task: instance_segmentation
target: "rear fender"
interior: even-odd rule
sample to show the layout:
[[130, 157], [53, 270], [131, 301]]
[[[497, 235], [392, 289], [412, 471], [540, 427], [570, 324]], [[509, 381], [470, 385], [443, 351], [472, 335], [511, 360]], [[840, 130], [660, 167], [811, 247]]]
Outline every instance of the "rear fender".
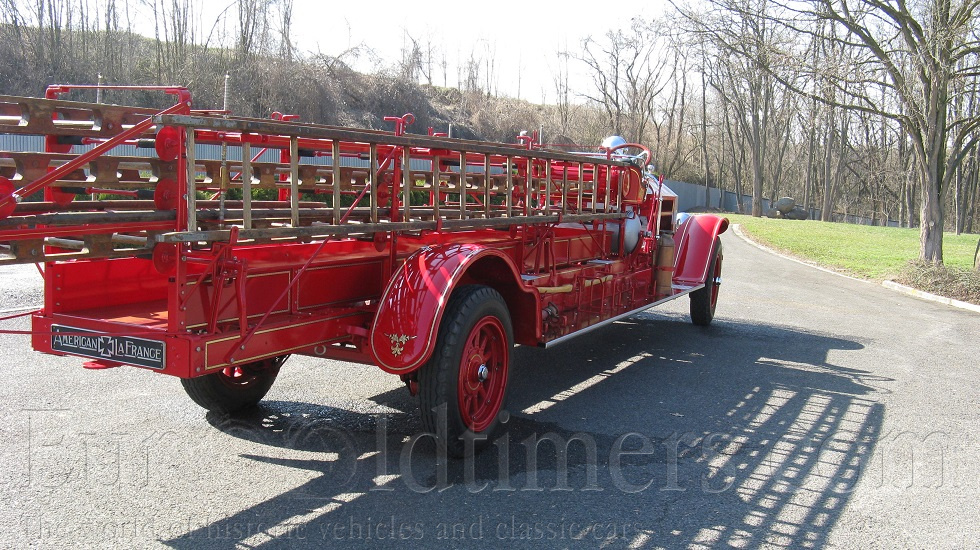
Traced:
[[[519, 285], [520, 277], [511, 259], [501, 251], [474, 244], [451, 244], [423, 248], [411, 255], [397, 271], [383, 294], [369, 336], [371, 352], [380, 368], [390, 373], [405, 374], [412, 372], [429, 359], [435, 347], [439, 324], [453, 290], [461, 281], [478, 282], [481, 278], [466, 274], [475, 265], [485, 266], [491, 263], [508, 281], [503, 282], [511, 289]], [[532, 292], [519, 292], [522, 302], [534, 299]], [[510, 293], [502, 292], [506, 297]]]
[[706, 281], [709, 265], [714, 254], [714, 245], [716, 237], [726, 231], [729, 225], [729, 219], [709, 214], [702, 214], [688, 217], [679, 228], [675, 237], [676, 245], [676, 253], [673, 280], [674, 284], [689, 286], [703, 285]]

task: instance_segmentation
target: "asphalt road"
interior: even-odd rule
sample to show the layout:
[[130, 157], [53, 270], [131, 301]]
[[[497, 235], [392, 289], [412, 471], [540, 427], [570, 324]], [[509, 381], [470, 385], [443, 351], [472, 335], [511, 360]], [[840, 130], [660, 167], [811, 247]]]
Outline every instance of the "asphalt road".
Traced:
[[[369, 367], [298, 357], [289, 360], [260, 410], [237, 420], [206, 414], [185, 396], [177, 380], [135, 368], [85, 372], [79, 359], [47, 357], [31, 351], [27, 336], [0, 335], [5, 361], [0, 373], [0, 465], [0, 548], [73, 547], [247, 548], [348, 546], [451, 547], [748, 547], [975, 548], [980, 537], [976, 508], [980, 451], [976, 433], [980, 388], [977, 358], [980, 315], [918, 300], [774, 257], [727, 233], [724, 284], [715, 324], [705, 329], [689, 324], [686, 298], [600, 330], [552, 350], [516, 349], [506, 428], [495, 444], [472, 461], [442, 463], [421, 431], [415, 404], [398, 380]], [[40, 301], [27, 270], [1, 272], [3, 309]], [[3, 329], [26, 329], [26, 319], [3, 322]]]

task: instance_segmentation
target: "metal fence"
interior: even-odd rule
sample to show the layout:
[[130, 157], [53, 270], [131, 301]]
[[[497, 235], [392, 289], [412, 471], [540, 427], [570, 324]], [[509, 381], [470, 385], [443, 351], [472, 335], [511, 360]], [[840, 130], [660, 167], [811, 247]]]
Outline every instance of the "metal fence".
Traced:
[[[669, 180], [664, 183], [678, 195], [678, 205], [680, 211], [686, 211], [696, 208], [706, 206], [706, 186]], [[736, 193], [715, 188], [707, 189], [708, 195], [707, 206], [728, 212], [739, 213], [738, 197]], [[881, 225], [881, 220], [873, 220], [869, 217], [850, 214], [832, 213], [831, 217], [832, 221], [864, 225]], [[750, 211], [752, 199], [751, 195], [742, 195], [742, 212]], [[809, 219], [821, 219], [821, 209], [810, 207], [808, 211]], [[763, 213], [771, 209], [771, 203], [769, 199], [763, 198], [762, 203]], [[887, 225], [891, 227], [899, 227], [900, 223], [895, 220], [888, 220]]]

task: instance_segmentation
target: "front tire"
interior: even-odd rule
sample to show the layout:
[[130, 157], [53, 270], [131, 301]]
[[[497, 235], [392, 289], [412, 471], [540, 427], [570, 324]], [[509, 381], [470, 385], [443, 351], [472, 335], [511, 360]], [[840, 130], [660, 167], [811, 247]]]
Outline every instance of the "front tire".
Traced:
[[505, 402], [513, 335], [511, 319], [505, 301], [495, 289], [480, 285], [468, 285], [457, 289], [451, 296], [440, 325], [435, 351], [430, 359], [420, 370], [418, 376], [422, 426], [427, 432], [435, 434], [439, 446], [454, 458], [468, 456], [488, 445], [492, 434], [498, 426], [498, 416]]
[[720, 238], [716, 237], [714, 242], [712, 259], [708, 267], [707, 276], [704, 287], [690, 294], [690, 314], [693, 324], [701, 326], [708, 326], [712, 321], [715, 313], [721, 281], [721, 273], [723, 258], [722, 244]]
[[288, 356], [282, 356], [226, 368], [212, 374], [193, 378], [181, 379], [184, 390], [193, 401], [208, 411], [224, 414], [234, 414], [255, 406], [268, 392], [275, 380], [282, 365]]

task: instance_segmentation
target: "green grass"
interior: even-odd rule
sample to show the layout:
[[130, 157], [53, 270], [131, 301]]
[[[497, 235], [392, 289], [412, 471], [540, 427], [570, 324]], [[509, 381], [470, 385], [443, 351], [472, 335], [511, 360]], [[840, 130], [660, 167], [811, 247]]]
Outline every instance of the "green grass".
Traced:
[[[744, 232], [760, 243], [790, 254], [855, 276], [878, 280], [900, 278], [909, 269], [910, 263], [919, 257], [919, 230], [823, 222], [810, 220], [798, 221], [725, 214], [734, 223], [741, 224]], [[973, 234], [956, 235], [945, 233], [943, 249], [945, 265], [952, 269], [971, 269], [979, 235]]]

